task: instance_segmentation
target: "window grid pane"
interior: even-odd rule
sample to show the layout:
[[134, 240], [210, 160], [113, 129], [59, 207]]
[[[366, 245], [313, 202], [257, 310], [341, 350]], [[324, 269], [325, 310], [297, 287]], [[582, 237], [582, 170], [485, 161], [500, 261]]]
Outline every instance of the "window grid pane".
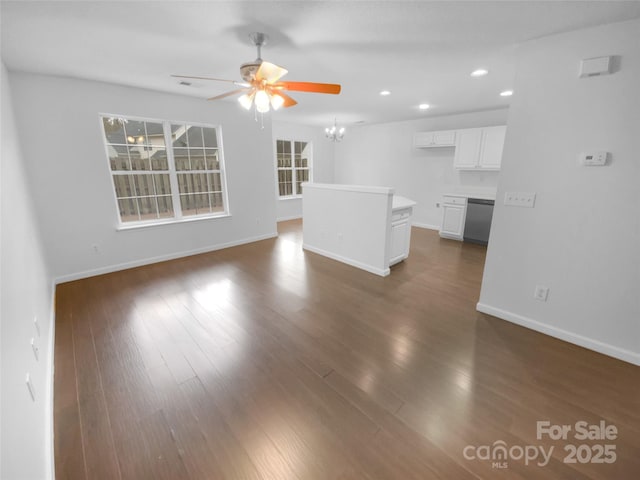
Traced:
[[171, 130], [174, 137], [173, 144], [174, 156], [176, 163], [176, 170], [181, 171], [177, 175], [177, 180], [182, 216], [189, 216], [224, 212], [222, 177], [220, 166], [217, 136], [217, 131], [213, 128], [184, 125], [172, 125]]

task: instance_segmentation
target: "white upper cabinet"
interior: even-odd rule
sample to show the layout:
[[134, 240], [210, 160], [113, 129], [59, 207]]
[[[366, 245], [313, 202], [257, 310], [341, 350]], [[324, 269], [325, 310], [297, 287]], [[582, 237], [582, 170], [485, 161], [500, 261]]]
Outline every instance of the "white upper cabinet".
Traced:
[[416, 132], [414, 135], [414, 147], [419, 148], [448, 147], [452, 147], [456, 145], [456, 133], [455, 129], [450, 131], [420, 132]]
[[466, 129], [457, 131], [457, 138], [454, 162], [454, 167], [459, 170], [499, 170], [501, 165], [502, 154], [506, 131], [506, 126], [489, 127]]
[[501, 165], [502, 155], [506, 132], [506, 126], [497, 126], [482, 129], [482, 145], [479, 164], [480, 168], [500, 170]]
[[457, 169], [473, 169], [477, 168], [479, 159], [481, 145], [482, 135], [481, 129], [466, 129], [458, 131], [458, 137], [455, 151], [454, 166]]

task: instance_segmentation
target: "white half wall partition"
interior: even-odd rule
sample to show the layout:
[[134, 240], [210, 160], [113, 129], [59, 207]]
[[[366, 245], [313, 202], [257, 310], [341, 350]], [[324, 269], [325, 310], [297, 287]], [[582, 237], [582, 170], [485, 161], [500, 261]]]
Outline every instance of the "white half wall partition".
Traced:
[[304, 183], [303, 188], [303, 248], [319, 254], [351, 265], [381, 276], [386, 276], [390, 274], [389, 261], [392, 204], [394, 189], [387, 187]]

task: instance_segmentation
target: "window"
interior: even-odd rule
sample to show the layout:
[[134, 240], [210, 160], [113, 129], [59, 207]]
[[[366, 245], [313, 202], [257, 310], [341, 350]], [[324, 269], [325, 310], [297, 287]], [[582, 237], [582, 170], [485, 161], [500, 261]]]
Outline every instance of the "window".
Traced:
[[302, 190], [301, 183], [310, 181], [311, 177], [311, 158], [312, 146], [310, 142], [287, 140], [276, 140], [276, 151], [278, 182], [279, 197], [294, 197], [302, 195]]
[[105, 141], [120, 219], [123, 224], [142, 223], [157, 223], [196, 217], [213, 217], [227, 214], [220, 131], [217, 127], [149, 120], [131, 119], [103, 115], [102, 120], [105, 136]]

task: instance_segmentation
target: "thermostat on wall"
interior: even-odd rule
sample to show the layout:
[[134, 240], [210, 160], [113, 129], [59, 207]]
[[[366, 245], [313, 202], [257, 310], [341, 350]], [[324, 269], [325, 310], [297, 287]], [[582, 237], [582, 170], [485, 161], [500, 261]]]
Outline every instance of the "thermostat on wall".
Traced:
[[609, 153], [605, 151], [599, 151], [597, 152], [582, 153], [580, 156], [580, 163], [585, 166], [603, 166], [606, 164]]

